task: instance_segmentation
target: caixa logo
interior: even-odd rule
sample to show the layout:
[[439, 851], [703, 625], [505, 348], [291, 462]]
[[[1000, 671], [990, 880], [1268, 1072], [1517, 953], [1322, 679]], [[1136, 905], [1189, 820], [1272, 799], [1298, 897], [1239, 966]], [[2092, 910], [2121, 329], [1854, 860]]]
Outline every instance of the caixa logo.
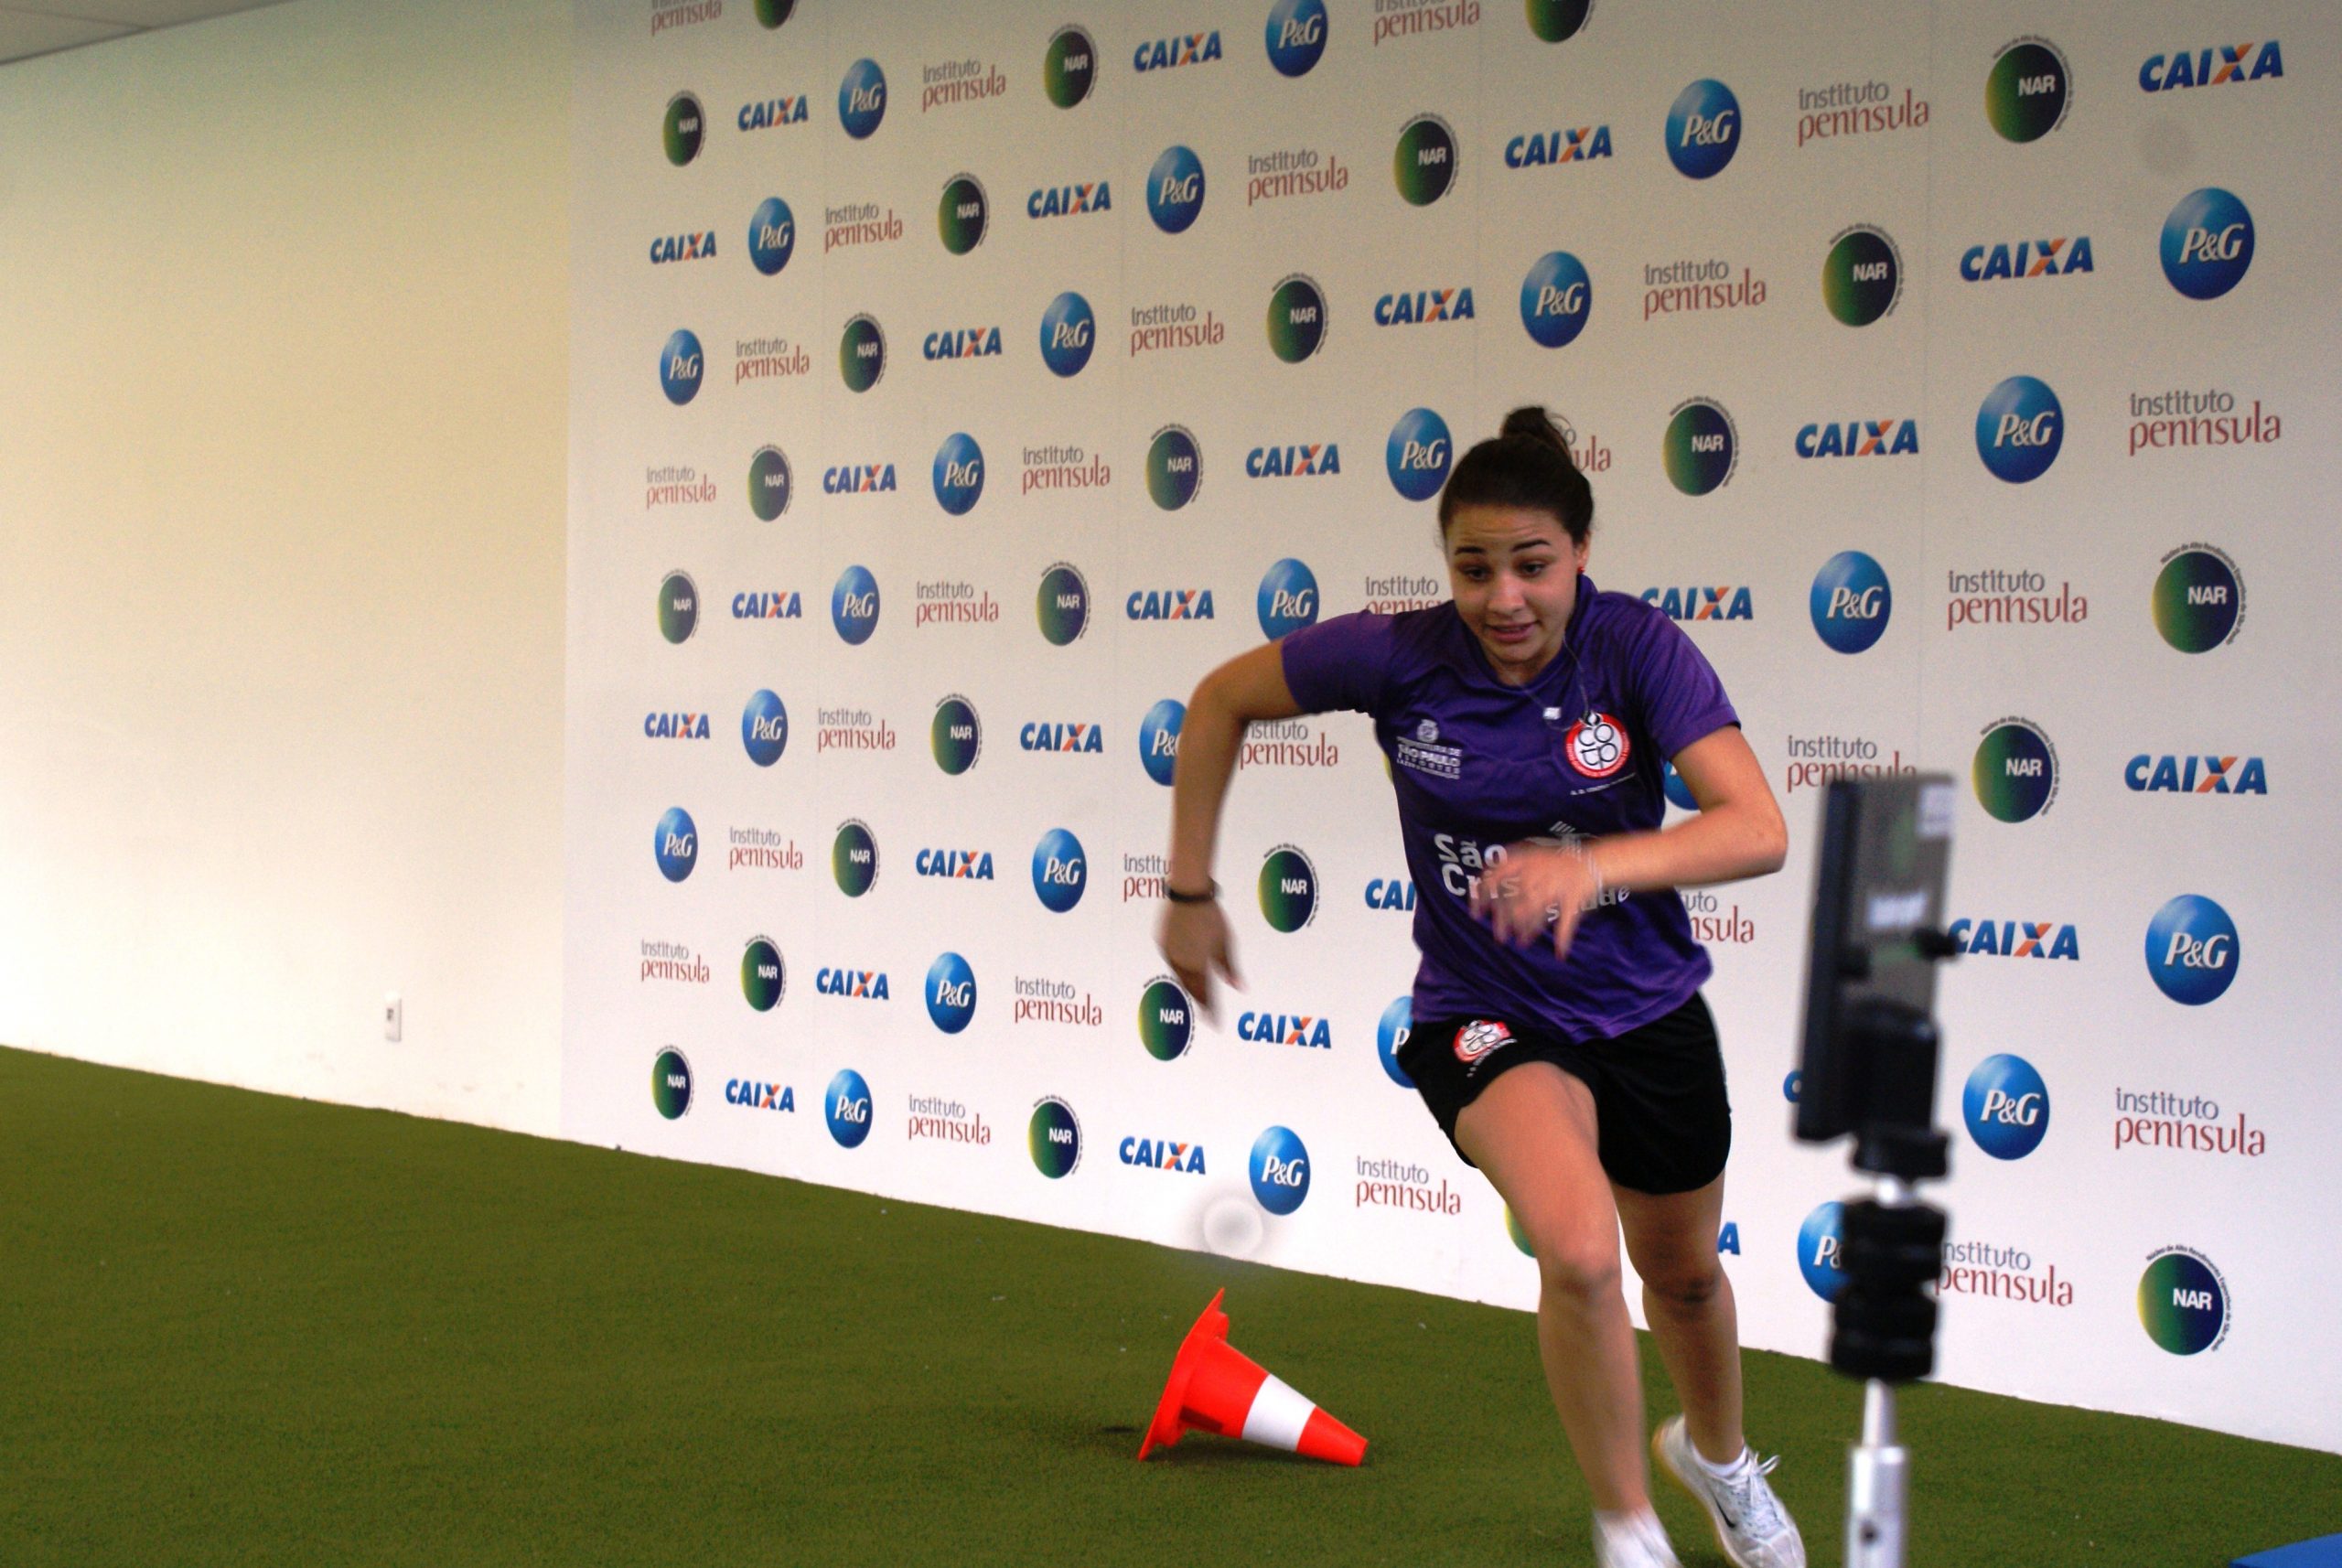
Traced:
[[1413, 912], [1418, 905], [1418, 891], [1416, 886], [1410, 878], [1377, 878], [1369, 880], [1364, 891], [1364, 902], [1369, 908], [1391, 912]]
[[1715, 586], [1699, 585], [1644, 589], [1640, 596], [1643, 601], [1653, 605], [1673, 621], [1726, 621], [1753, 619], [1753, 603], [1749, 587], [1726, 585]]
[[824, 1096], [824, 1115], [830, 1133], [837, 1144], [845, 1148], [856, 1148], [868, 1137], [872, 1125], [872, 1096], [865, 1081], [859, 1073], [850, 1069], [839, 1071], [829, 1082]]
[[1526, 274], [1520, 292], [1520, 309], [1524, 328], [1532, 340], [1548, 349], [1564, 347], [1580, 336], [1590, 317], [1591, 283], [1582, 263], [1570, 252], [1555, 251], [1542, 256]]
[[1248, 452], [1245, 466], [1247, 475], [1253, 478], [1335, 476], [1341, 473], [1338, 444], [1328, 442], [1316, 445], [1256, 447]]
[[691, 330], [680, 328], [671, 333], [662, 348], [660, 359], [660, 375], [662, 391], [671, 403], [680, 407], [692, 402], [700, 389], [704, 376], [704, 355], [699, 339]]
[[868, 495], [895, 492], [897, 487], [894, 465], [887, 463], [833, 466], [824, 469], [822, 488], [826, 495]]
[[1057, 217], [1112, 211], [1111, 181], [1101, 180], [1094, 183], [1036, 188], [1029, 194], [1027, 205], [1028, 217], [1036, 220]]
[[915, 856], [915, 871], [919, 876], [944, 879], [994, 880], [993, 855], [986, 851], [921, 848]]
[[1206, 33], [1176, 37], [1136, 45], [1133, 58], [1133, 69], [1140, 73], [1219, 60], [1222, 58], [1221, 39], [1218, 29]]
[[[768, 276], [777, 275], [786, 267], [793, 252], [795, 227], [791, 209], [780, 198], [768, 198], [757, 208], [749, 220], [747, 240], [750, 258], [758, 274]], [[712, 252], [714, 236], [709, 236]]]
[[802, 619], [801, 593], [786, 590], [744, 591], [735, 595], [731, 603], [731, 612], [734, 619]]
[[1400, 1088], [1413, 1090], [1414, 1082], [1397, 1060], [1398, 1053], [1406, 1044], [1412, 1034], [1412, 997], [1401, 996], [1387, 1005], [1378, 1020], [1377, 1047], [1380, 1062], [1388, 1078]]
[[2049, 1127], [2051, 1101], [2038, 1071], [2021, 1057], [2002, 1053], [1984, 1059], [1971, 1074], [1964, 1088], [1962, 1102], [1964, 1119], [1971, 1139], [1989, 1155], [2004, 1161], [2020, 1159], [2037, 1149]]
[[717, 243], [715, 233], [709, 231], [656, 238], [650, 242], [650, 262], [656, 264], [716, 258]]
[[2218, 188], [2202, 188], [2184, 197], [2168, 214], [2161, 233], [2159, 253], [2164, 273], [2173, 287], [2189, 299], [2207, 300], [2225, 295], [2240, 283], [2251, 263], [2254, 249], [2254, 228], [2250, 211], [2235, 195]]
[[1474, 320], [1477, 319], [1472, 289], [1465, 285], [1443, 288], [1386, 294], [1379, 297], [1371, 314], [1377, 325], [1384, 327]]
[[1256, 612], [1264, 637], [1273, 641], [1301, 628], [1314, 624], [1317, 618], [1319, 600], [1317, 583], [1307, 565], [1295, 558], [1284, 558], [1272, 565], [1262, 578], [1256, 595]]
[[2204, 794], [2268, 794], [2265, 762], [2260, 757], [2175, 755], [2155, 757], [2143, 754], [2131, 758], [2124, 770], [2124, 781], [2133, 791]]
[[1054, 828], [1044, 834], [1036, 846], [1031, 862], [1031, 875], [1037, 896], [1045, 908], [1057, 913], [1068, 912], [1080, 903], [1086, 886], [1086, 856], [1080, 840], [1067, 829]]
[[662, 1118], [672, 1121], [680, 1118], [689, 1111], [693, 1094], [693, 1076], [689, 1063], [681, 1051], [669, 1047], [655, 1057], [651, 1077], [651, 1085], [654, 1108]]
[[1186, 1053], [1193, 1038], [1194, 1006], [1192, 1000], [1174, 978], [1160, 975], [1148, 983], [1138, 1000], [1137, 1026], [1142, 1043], [1152, 1058], [1159, 1061], [1176, 1060]]
[[1407, 412], [1394, 424], [1386, 441], [1386, 467], [1392, 484], [1401, 496], [1420, 502], [1436, 495], [1445, 481], [1452, 459], [1452, 441], [1448, 428], [1437, 412], [1419, 406]]
[[680, 883], [689, 876], [695, 866], [698, 844], [695, 824], [688, 812], [679, 806], [671, 808], [661, 817], [654, 830], [654, 855], [660, 870], [669, 882]]
[[1029, 752], [1081, 753], [1102, 753], [1102, 725], [1095, 723], [1034, 721], [1023, 725], [1019, 733], [1020, 748]]
[[866, 139], [880, 127], [886, 107], [886, 82], [882, 70], [874, 59], [864, 58], [854, 62], [844, 74], [838, 91], [838, 109], [843, 128], [855, 140]]
[[2185, 1005], [2202, 1005], [2219, 998], [2234, 982], [2240, 964], [2240, 944], [2235, 926], [2225, 909], [2211, 898], [2185, 894], [2167, 902], [2151, 920], [2145, 938], [2145, 958], [2151, 977], [2166, 996]]
[[1330, 1020], [1322, 1016], [1246, 1011], [1240, 1015], [1237, 1033], [1241, 1040], [1310, 1048], [1331, 1049]]
[[1506, 145], [1502, 157], [1508, 168], [1518, 169], [1569, 164], [1615, 156], [1610, 128], [1606, 124], [1514, 135]]
[[1879, 563], [1861, 551], [1847, 551], [1832, 557], [1816, 575], [1810, 593], [1810, 614], [1816, 632], [1829, 648], [1844, 654], [1860, 653], [1873, 647], [1885, 632], [1891, 616], [1893, 590]]
[[2079, 961], [2078, 931], [2072, 924], [1962, 918], [1951, 922], [1947, 934], [1959, 952], [1973, 955]]
[[857, 564], [845, 568], [833, 589], [832, 604], [833, 624], [841, 639], [851, 646], [866, 642], [875, 631], [880, 611], [879, 588], [871, 572]]
[[704, 740], [710, 738], [708, 717], [705, 714], [653, 711], [645, 714], [643, 733], [647, 738], [662, 739]]
[[946, 438], [937, 452], [932, 467], [932, 484], [939, 505], [950, 515], [962, 516], [972, 510], [983, 493], [984, 476], [983, 451], [973, 438], [965, 433], [955, 433]]
[[1204, 1146], [1199, 1143], [1177, 1142], [1167, 1139], [1126, 1136], [1118, 1146], [1118, 1157], [1124, 1165], [1197, 1175], [1207, 1175]]
[[1174, 781], [1179, 738], [1185, 717], [1184, 704], [1168, 698], [1157, 701], [1145, 714], [1138, 730], [1138, 743], [1141, 760], [1147, 776], [1158, 785], [1169, 787]]
[[737, 113], [736, 123], [740, 133], [747, 133], [764, 129], [806, 124], [809, 118], [810, 98], [805, 94], [751, 101], [743, 104]]
[[818, 993], [843, 998], [882, 1002], [891, 1000], [888, 976], [882, 971], [863, 971], [848, 968], [822, 967], [816, 972], [816, 990]]
[[2045, 474], [2057, 457], [2063, 433], [2062, 409], [2056, 395], [2047, 384], [2031, 376], [2018, 375], [2004, 380], [1988, 393], [1980, 407], [1975, 424], [1975, 440], [1981, 458], [1993, 476], [2011, 483], [2026, 483]]
[[1667, 152], [1676, 169], [1690, 178], [1706, 179], [1722, 171], [1731, 162], [1740, 141], [1741, 117], [1736, 97], [1722, 81], [1703, 78], [1687, 85], [1671, 103], [1664, 124]]
[[1326, 46], [1329, 23], [1324, 0], [1278, 0], [1268, 15], [1264, 31], [1264, 41], [1270, 64], [1283, 76], [1291, 79], [1307, 74], [1319, 62]]
[[776, 693], [768, 689], [759, 689], [747, 701], [741, 718], [741, 737], [747, 755], [758, 767], [771, 767], [785, 752], [789, 735], [789, 723], [785, 705]]
[[1842, 1205], [1835, 1200], [1818, 1205], [1808, 1216], [1799, 1229], [1797, 1241], [1799, 1268], [1810, 1288], [1825, 1301], [1834, 1301], [1848, 1283], [1842, 1262]]
[[2091, 239], [2083, 236], [2025, 240], [1971, 245], [1962, 253], [1959, 265], [1961, 278], [1970, 282], [2057, 276], [2095, 272]]
[[1215, 619], [1212, 591], [1208, 588], [1162, 588], [1133, 591], [1126, 600], [1126, 618], [1137, 621]]
[[1249, 1171], [1253, 1195], [1264, 1209], [1278, 1216], [1291, 1215], [1307, 1197], [1310, 1177], [1308, 1152], [1301, 1140], [1292, 1130], [1274, 1124], [1258, 1135], [1250, 1152]]
[[999, 327], [993, 326], [954, 329], [942, 329], [928, 334], [922, 344], [923, 357], [931, 361], [1000, 356], [1004, 350]]
[[2208, 85], [2240, 84], [2284, 76], [2281, 42], [2273, 39], [2264, 43], [2213, 46], [2196, 50], [2153, 54], [2143, 62], [2137, 80], [2143, 91], [2157, 92]]
[[1153, 165], [1148, 177], [1146, 193], [1149, 214], [1157, 228], [1167, 234], [1182, 233], [1193, 225], [1202, 209], [1206, 189], [1205, 173], [1198, 155], [1181, 144], [1166, 147]]
[[1069, 291], [1058, 294], [1045, 311], [1040, 324], [1039, 341], [1044, 362], [1053, 373], [1064, 379], [1077, 374], [1089, 363], [1095, 343], [1095, 322], [1091, 307], [1081, 295]]
[[1919, 433], [1916, 418], [1877, 420], [1852, 420], [1803, 425], [1794, 439], [1794, 449], [1800, 458], [1917, 455], [1920, 452]]
[[958, 1034], [966, 1028], [972, 1017], [977, 999], [977, 986], [972, 967], [961, 954], [947, 950], [938, 956], [926, 974], [924, 993], [929, 1016], [938, 1029], [946, 1034]]

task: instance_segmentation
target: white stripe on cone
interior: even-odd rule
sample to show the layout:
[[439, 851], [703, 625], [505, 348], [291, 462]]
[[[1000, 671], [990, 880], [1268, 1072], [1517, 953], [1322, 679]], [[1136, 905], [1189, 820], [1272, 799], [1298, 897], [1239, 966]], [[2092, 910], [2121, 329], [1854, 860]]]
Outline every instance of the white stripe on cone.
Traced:
[[1314, 1403], [1272, 1373], [1264, 1378], [1246, 1415], [1241, 1434], [1243, 1439], [1290, 1451], [1297, 1451], [1305, 1427], [1316, 1408]]

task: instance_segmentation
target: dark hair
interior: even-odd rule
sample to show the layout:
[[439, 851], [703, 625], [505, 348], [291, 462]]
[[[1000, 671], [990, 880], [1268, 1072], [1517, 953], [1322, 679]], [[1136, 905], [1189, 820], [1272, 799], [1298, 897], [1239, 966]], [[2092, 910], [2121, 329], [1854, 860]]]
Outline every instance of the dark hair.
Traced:
[[1585, 543], [1594, 522], [1594, 499], [1588, 482], [1573, 459], [1562, 434], [1542, 405], [1518, 407], [1504, 418], [1499, 435], [1477, 443], [1456, 465], [1441, 492], [1437, 518], [1444, 541], [1456, 508], [1476, 505], [1542, 510], [1552, 515], [1574, 544]]

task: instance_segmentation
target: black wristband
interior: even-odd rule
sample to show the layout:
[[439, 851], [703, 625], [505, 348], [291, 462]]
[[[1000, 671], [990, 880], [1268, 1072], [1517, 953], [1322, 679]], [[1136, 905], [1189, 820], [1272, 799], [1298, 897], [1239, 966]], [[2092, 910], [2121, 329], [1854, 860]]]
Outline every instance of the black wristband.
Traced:
[[1172, 886], [1166, 879], [1164, 887], [1165, 897], [1175, 904], [1205, 904], [1216, 901], [1219, 891], [1218, 884], [1214, 881], [1209, 884], [1207, 890], [1198, 893], [1183, 892]]

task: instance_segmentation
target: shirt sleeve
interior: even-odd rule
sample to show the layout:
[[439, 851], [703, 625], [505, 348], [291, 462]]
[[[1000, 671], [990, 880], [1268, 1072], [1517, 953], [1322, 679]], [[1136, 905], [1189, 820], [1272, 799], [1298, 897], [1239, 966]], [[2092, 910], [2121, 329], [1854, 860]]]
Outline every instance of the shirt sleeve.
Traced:
[[1640, 639], [1642, 645], [1633, 663], [1645, 728], [1664, 757], [1671, 759], [1685, 747], [1716, 730], [1740, 722], [1714, 668], [1691, 637], [1670, 618], [1655, 614], [1649, 616]]
[[1328, 618], [1288, 634], [1281, 642], [1283, 669], [1289, 690], [1304, 712], [1339, 710], [1376, 713], [1389, 682], [1396, 645], [1392, 617], [1365, 612], [1355, 612]]

